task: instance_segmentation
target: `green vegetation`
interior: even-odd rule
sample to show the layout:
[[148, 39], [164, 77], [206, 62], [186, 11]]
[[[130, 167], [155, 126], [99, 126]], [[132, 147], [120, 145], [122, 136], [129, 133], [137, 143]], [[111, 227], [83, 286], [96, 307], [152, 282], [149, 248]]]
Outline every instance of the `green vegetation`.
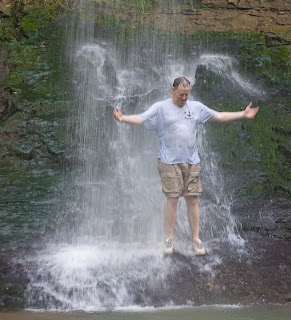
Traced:
[[[12, 91], [11, 103], [15, 105], [14, 114], [0, 122], [1, 141], [0, 165], [1, 175], [9, 175], [9, 184], [13, 181], [12, 173], [22, 172], [25, 167], [26, 176], [21, 178], [28, 181], [26, 186], [38, 170], [40, 165], [46, 167], [43, 171], [60, 170], [61, 159], [65, 148], [63, 132], [66, 128], [62, 124], [67, 108], [66, 95], [67, 88], [66, 73], [67, 75], [66, 63], [62, 62], [60, 58], [63, 54], [63, 45], [60, 26], [55, 22], [59, 12], [59, 8], [53, 5], [56, 1], [51, 1], [49, 5], [38, 7], [29, 7], [20, 12], [16, 10], [12, 16], [7, 18], [13, 27], [4, 39], [10, 50], [9, 58], [10, 74], [4, 85]], [[1, 191], [6, 193], [8, 186], [2, 178]], [[44, 173], [38, 182], [43, 185], [49, 174]], [[54, 181], [50, 178], [51, 184]]]
[[108, 1], [104, 1], [112, 4], [118, 8], [126, 7], [130, 7], [134, 8], [136, 12], [136, 16], [140, 16], [147, 10], [153, 7], [155, 1], [151, 0], [106, 0]]
[[254, 75], [263, 75], [269, 86], [281, 86], [286, 87], [290, 86], [291, 82], [290, 71], [290, 49], [288, 46], [272, 47], [266, 47], [264, 42], [253, 42], [255, 43], [246, 42], [241, 45], [240, 48], [243, 53], [242, 58], [241, 65], [244, 71], [250, 73]]
[[[290, 103], [290, 99], [280, 103], [278, 99], [271, 104], [262, 105], [256, 118], [251, 121], [242, 121], [242, 123], [230, 123], [221, 125], [217, 124], [211, 124], [210, 128], [210, 135], [217, 138], [212, 138], [212, 147], [219, 152], [223, 151], [220, 163], [225, 169], [235, 171], [238, 176], [241, 176], [241, 187], [237, 194], [246, 195], [253, 198], [266, 194], [274, 194], [275, 191], [284, 196], [289, 196], [291, 192], [290, 149], [289, 137], [291, 129], [291, 113], [284, 110], [286, 105]], [[228, 106], [224, 109], [236, 111], [245, 106], [239, 105]], [[242, 177], [249, 172], [251, 174], [244, 183]]]
[[6, 42], [11, 41], [14, 35], [14, 30], [13, 21], [10, 20], [12, 19], [7, 18], [3, 18], [2, 20], [1, 18], [0, 31], [0, 41], [2, 42]]

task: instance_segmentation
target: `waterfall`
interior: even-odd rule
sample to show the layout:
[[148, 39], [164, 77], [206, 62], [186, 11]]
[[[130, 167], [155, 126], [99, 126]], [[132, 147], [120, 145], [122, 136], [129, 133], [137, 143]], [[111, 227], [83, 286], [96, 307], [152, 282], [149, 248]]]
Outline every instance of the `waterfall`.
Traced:
[[[238, 63], [235, 58], [226, 55], [216, 54], [203, 54], [200, 56], [199, 63], [201, 66], [205, 66], [209, 70], [210, 70], [222, 78], [225, 82], [229, 82], [230, 86], [235, 89], [235, 92], [242, 92], [244, 96], [248, 95], [252, 96], [260, 97], [262, 93], [262, 90], [246, 79], [238, 72]], [[231, 88], [228, 89], [231, 90]]]
[[[68, 29], [69, 60], [72, 66], [72, 94], [74, 103], [68, 111], [68, 135], [70, 160], [73, 164], [69, 171], [64, 193], [66, 197], [65, 212], [56, 237], [36, 256], [28, 259], [30, 282], [27, 289], [27, 308], [89, 310], [102, 310], [110, 308], [126, 307], [136, 304], [143, 305], [153, 305], [149, 292], [167, 286], [167, 277], [174, 274], [180, 264], [163, 258], [162, 245], [164, 238], [164, 211], [165, 198], [161, 191], [160, 180], [157, 170], [158, 139], [153, 132], [146, 132], [141, 128], [118, 123], [112, 117], [113, 107], [117, 105], [124, 114], [139, 113], [151, 106], [156, 101], [170, 97], [172, 83], [175, 78], [184, 75], [194, 84], [196, 67], [201, 63], [218, 73], [222, 70], [241, 88], [256, 90], [237, 73], [230, 57], [224, 59], [221, 55], [205, 54], [193, 56], [192, 52], [177, 49], [177, 41], [169, 36], [161, 38], [151, 33], [135, 34], [128, 44], [121, 46], [114, 37], [108, 35], [94, 25], [92, 3], [80, 2], [80, 20], [74, 20]], [[206, 127], [201, 127], [198, 137], [200, 156], [203, 161], [202, 181], [205, 195], [200, 198], [201, 218], [201, 236], [210, 254], [204, 262], [196, 259], [190, 250], [191, 236], [187, 220], [184, 198], [179, 201], [175, 249], [200, 267], [202, 272], [208, 271], [221, 260], [216, 254], [210, 255], [214, 242], [225, 241], [233, 248], [243, 250], [244, 241], [235, 231], [236, 222], [231, 213], [232, 195], [225, 195], [223, 178], [219, 171], [215, 153], [209, 149], [207, 142], [208, 137]]]

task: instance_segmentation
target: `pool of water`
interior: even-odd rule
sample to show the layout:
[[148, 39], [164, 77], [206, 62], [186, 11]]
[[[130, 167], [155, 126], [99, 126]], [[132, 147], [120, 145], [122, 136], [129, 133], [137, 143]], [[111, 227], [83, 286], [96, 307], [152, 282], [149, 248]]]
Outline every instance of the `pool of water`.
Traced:
[[285, 305], [259, 306], [241, 306], [237, 305], [231, 306], [213, 306], [191, 307], [185, 308], [181, 307], [173, 308], [163, 308], [159, 309], [151, 308], [143, 308], [133, 307], [130, 309], [101, 312], [64, 312], [30, 311], [12, 312], [0, 313], [0, 319], [3, 320], [94, 320], [92, 319], [101, 320], [171, 320], [188, 320], [192, 319], [199, 320], [273, 320], [290, 320], [291, 316], [291, 304]]

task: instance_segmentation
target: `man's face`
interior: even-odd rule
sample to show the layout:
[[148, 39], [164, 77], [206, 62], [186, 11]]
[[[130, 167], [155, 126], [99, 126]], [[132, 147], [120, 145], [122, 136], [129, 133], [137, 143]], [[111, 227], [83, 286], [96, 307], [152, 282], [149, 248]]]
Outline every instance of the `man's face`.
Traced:
[[190, 90], [190, 86], [188, 86], [184, 87], [183, 85], [179, 85], [177, 89], [173, 87], [172, 86], [173, 98], [172, 96], [173, 103], [180, 107], [183, 107], [185, 104], [189, 96]]

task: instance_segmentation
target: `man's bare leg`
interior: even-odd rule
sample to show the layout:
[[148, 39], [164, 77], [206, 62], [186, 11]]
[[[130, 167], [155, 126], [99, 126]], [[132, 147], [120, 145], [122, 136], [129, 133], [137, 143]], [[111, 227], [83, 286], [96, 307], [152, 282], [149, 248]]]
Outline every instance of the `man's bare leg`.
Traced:
[[168, 197], [165, 209], [165, 222], [166, 226], [167, 238], [169, 238], [173, 239], [174, 230], [176, 221], [177, 213], [177, 206], [179, 199], [179, 197]]
[[191, 231], [192, 231], [192, 241], [195, 242], [198, 238], [199, 240], [199, 228], [200, 218], [200, 214], [197, 196], [187, 196], [185, 198], [187, 206], [187, 211], [188, 219]]
[[187, 206], [187, 211], [189, 224], [192, 232], [192, 249], [195, 253], [197, 255], [205, 255], [206, 251], [202, 243], [199, 238], [199, 232], [200, 214], [197, 196], [189, 196], [185, 198]]

